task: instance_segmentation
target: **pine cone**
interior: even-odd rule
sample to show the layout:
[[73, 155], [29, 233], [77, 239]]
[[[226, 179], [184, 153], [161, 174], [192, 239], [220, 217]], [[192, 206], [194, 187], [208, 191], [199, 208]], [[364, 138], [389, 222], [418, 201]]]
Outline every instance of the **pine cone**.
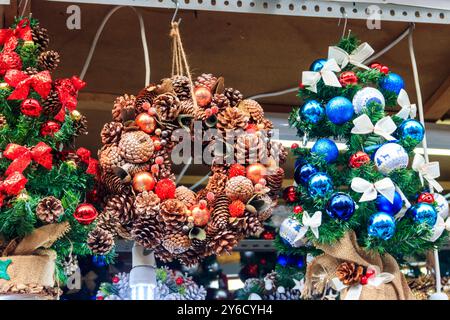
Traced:
[[97, 219], [97, 228], [100, 228], [107, 231], [113, 235], [114, 236], [118, 235], [117, 229], [120, 225], [118, 218], [115, 214], [108, 211], [102, 211], [98, 218]]
[[212, 90], [218, 79], [213, 75], [204, 73], [198, 77], [197, 78], [195, 82], [195, 87], [199, 87], [202, 86]]
[[259, 196], [259, 199], [265, 201], [263, 202], [267, 203], [267, 208], [258, 212], [258, 219], [262, 222], [266, 221], [268, 219], [272, 216], [273, 210], [273, 208], [276, 204], [276, 202], [273, 202], [271, 198], [267, 195], [266, 194]]
[[231, 201], [236, 200], [240, 200], [245, 203], [251, 198], [254, 193], [254, 189], [252, 181], [247, 178], [243, 176], [236, 176], [229, 179], [227, 183], [225, 188], [225, 192], [228, 197]]
[[182, 76], [178, 75], [171, 78], [172, 79], [172, 83], [173, 89], [180, 100], [181, 101], [183, 101], [191, 99], [191, 87], [190, 85], [189, 78], [185, 76]]
[[180, 186], [176, 188], [175, 194], [175, 198], [180, 201], [188, 208], [192, 207], [196, 202], [196, 193], [184, 186]]
[[206, 256], [207, 242], [206, 240], [201, 240], [197, 239], [193, 238], [195, 239], [191, 239], [191, 246], [192, 250], [196, 252], [198, 256]]
[[262, 222], [258, 219], [258, 215], [253, 213], [247, 212], [246, 212], [244, 216], [244, 221], [245, 229], [244, 227], [245, 235], [246, 236], [258, 236], [264, 229]]
[[153, 141], [149, 135], [142, 131], [130, 131], [132, 132], [127, 132], [122, 135], [119, 144], [120, 155], [127, 161], [133, 163], [143, 163], [149, 161], [152, 155], [153, 155], [154, 149]]
[[268, 154], [267, 144], [264, 137], [257, 133], [246, 133], [237, 137], [237, 141], [235, 147], [236, 157], [236, 161], [241, 164], [263, 163], [267, 162]]
[[39, 45], [39, 51], [41, 51], [41, 52], [46, 50], [49, 44], [50, 39], [48, 33], [47, 29], [39, 27], [40, 26], [35, 26], [31, 31], [33, 42], [38, 45]]
[[47, 70], [51, 71], [55, 70], [58, 66], [60, 62], [60, 56], [58, 52], [52, 50], [50, 51], [45, 51], [40, 54], [38, 60], [38, 65], [41, 70]]
[[182, 264], [188, 267], [194, 266], [200, 262], [201, 257], [199, 254], [199, 253], [192, 249], [190, 249], [186, 251], [180, 256], [178, 258]]
[[223, 94], [214, 94], [214, 95], [211, 102], [211, 107], [215, 106], [216, 108], [217, 106], [218, 110], [222, 110], [227, 108], [231, 106], [230, 102], [227, 97]]
[[232, 88], [225, 88], [225, 89], [223, 94], [227, 97], [229, 101], [231, 106], [234, 107], [238, 105], [243, 99], [243, 94], [239, 91]]
[[132, 236], [135, 241], [146, 248], [152, 248], [160, 244], [162, 235], [162, 231], [160, 225], [155, 216], [146, 215], [142, 215], [134, 222], [132, 232]]
[[121, 122], [111, 121], [113, 122], [106, 123], [103, 127], [101, 133], [102, 144], [106, 144], [117, 143], [119, 140], [121, 136], [123, 128], [123, 124]]
[[74, 124], [74, 134], [75, 136], [86, 135], [88, 134], [88, 124], [87, 117], [84, 115], [83, 114], [79, 120], [75, 120], [73, 124]]
[[37, 68], [31, 67], [27, 67], [24, 71], [24, 73], [28, 75], [29, 76], [35, 75], [35, 74], [39, 73], [39, 70]]
[[270, 154], [274, 159], [278, 159], [279, 164], [281, 165], [285, 163], [287, 159], [288, 155], [288, 151], [286, 149], [282, 144], [282, 143], [275, 141], [270, 141]]
[[153, 176], [158, 180], [160, 180], [166, 178], [171, 178], [173, 174], [171, 170], [172, 166], [172, 162], [170, 156], [170, 150], [167, 149], [169, 148], [163, 148], [155, 152], [154, 156], [151, 158], [154, 160], [159, 156], [163, 157], [163, 163], [159, 165], [159, 171]]
[[174, 233], [171, 233], [165, 236], [162, 242], [162, 246], [168, 251], [173, 254], [180, 254], [187, 251], [190, 247], [190, 240], [188, 236], [182, 233], [178, 232]]
[[277, 168], [274, 172], [269, 175], [266, 176], [266, 180], [267, 184], [266, 185], [270, 190], [268, 194], [272, 199], [276, 199], [278, 196], [282, 188], [283, 179], [285, 174], [284, 169], [280, 168]]
[[166, 263], [172, 262], [174, 259], [174, 255], [170, 252], [166, 250], [163, 246], [157, 246], [155, 250], [155, 257], [159, 259], [161, 262]]
[[165, 121], [172, 121], [176, 119], [180, 111], [180, 100], [174, 94], [170, 93], [166, 93], [156, 97], [153, 101], [152, 107], [155, 108], [160, 120]]
[[120, 154], [120, 149], [115, 145], [109, 145], [111, 146], [107, 146], [100, 151], [99, 156], [99, 162], [101, 167], [103, 171], [110, 172], [112, 172], [113, 168], [122, 166], [124, 164], [124, 160]]
[[131, 163], [127, 163], [121, 167], [131, 176], [133, 176], [141, 172], [147, 172], [150, 170], [151, 166], [151, 164], [147, 162], [148, 163], [135, 164]]
[[206, 109], [204, 108], [197, 108], [195, 109], [194, 110], [194, 119], [198, 121], [205, 121], [208, 117], [206, 113]]
[[220, 254], [224, 252], [231, 252], [234, 247], [236, 246], [239, 241], [239, 239], [238, 235], [234, 232], [230, 230], [225, 230], [220, 232], [215, 236], [213, 237], [209, 243], [209, 245], [215, 254], [219, 255]]
[[38, 218], [42, 221], [46, 223], [52, 223], [57, 222], [58, 218], [64, 213], [64, 209], [62, 204], [60, 200], [52, 196], [41, 199], [36, 208], [36, 214]]
[[240, 104], [241, 106], [241, 104], [247, 109], [249, 113], [251, 118], [256, 122], [258, 123], [262, 121], [264, 117], [264, 113], [263, 109], [259, 103], [257, 101], [249, 99], [244, 99]]
[[355, 263], [351, 262], [342, 262], [338, 267], [336, 271], [336, 275], [341, 282], [345, 285], [350, 286], [359, 283], [364, 270], [363, 271], [363, 266], [356, 265]]
[[7, 126], [7, 122], [6, 117], [2, 114], [0, 114], [0, 130], [6, 126]]
[[220, 194], [224, 191], [226, 184], [228, 180], [228, 176], [226, 174], [220, 173], [215, 173], [209, 178], [208, 183], [205, 189], [208, 191], [213, 192], [216, 196]]
[[180, 229], [185, 222], [187, 218], [186, 214], [187, 208], [182, 202], [176, 199], [168, 199], [161, 203], [160, 208], [160, 213], [163, 220], [168, 230], [175, 230]]
[[158, 212], [160, 203], [160, 199], [156, 194], [151, 191], [144, 191], [136, 196], [134, 203], [134, 207], [136, 216], [140, 217], [141, 216], [156, 216]]
[[125, 184], [121, 178], [114, 173], [106, 172], [102, 174], [101, 180], [107, 191], [113, 194], [117, 194], [128, 193], [130, 186]]
[[228, 107], [217, 115], [218, 122], [216, 127], [220, 130], [225, 131], [230, 131], [240, 129], [245, 129], [248, 122], [248, 118], [237, 108], [232, 107]]
[[46, 99], [42, 102], [43, 113], [48, 116], [53, 116], [57, 114], [60, 110], [62, 106], [62, 105], [59, 99], [59, 95], [57, 91], [53, 89], [52, 89]]
[[115, 216], [122, 225], [125, 225], [132, 221], [134, 217], [134, 207], [133, 205], [134, 201], [133, 197], [127, 194], [117, 194], [119, 195], [114, 195], [108, 198], [104, 210], [111, 213], [111, 215]]
[[136, 100], [135, 96], [126, 94], [124, 95], [116, 98], [112, 111], [112, 116], [114, 121], [122, 121], [122, 113], [123, 111], [127, 111], [132, 112], [131, 110], [135, 110], [134, 111], [135, 116], [136, 114], [135, 106]]
[[157, 91], [158, 86], [152, 84], [141, 90], [138, 95], [136, 99], [136, 103], [135, 104], [137, 112], [138, 113], [146, 112], [150, 108], [153, 103], [154, 97], [155, 99], [158, 94], [158, 89]]
[[212, 216], [211, 223], [214, 230], [210, 230], [210, 232], [213, 231], [226, 229], [228, 225], [230, 216], [229, 210], [229, 206], [230, 202], [227, 196], [223, 194], [216, 196], [212, 212]]
[[192, 98], [188, 100], [182, 100], [179, 107], [179, 114], [182, 115], [190, 115], [195, 116], [195, 110]]
[[109, 232], [103, 229], [99, 228], [95, 228], [94, 230], [90, 232], [87, 241], [88, 246], [93, 253], [99, 255], [104, 255], [111, 251], [114, 245], [114, 240], [113, 235]]

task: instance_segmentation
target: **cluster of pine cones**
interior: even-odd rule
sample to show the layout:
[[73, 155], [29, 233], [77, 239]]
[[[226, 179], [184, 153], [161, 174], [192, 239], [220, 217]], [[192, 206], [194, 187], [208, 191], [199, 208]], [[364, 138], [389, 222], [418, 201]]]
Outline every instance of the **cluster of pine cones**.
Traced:
[[[256, 101], [243, 99], [243, 95], [238, 90], [223, 87], [223, 79], [209, 74], [203, 74], [192, 84], [186, 76], [175, 76], [144, 88], [137, 96], [125, 95], [116, 99], [112, 112], [113, 121], [104, 125], [101, 134], [103, 146], [99, 153], [102, 180], [101, 185], [105, 192], [104, 208], [98, 219], [96, 228], [90, 234], [88, 243], [94, 254], [105, 254], [112, 250], [115, 237], [131, 239], [147, 248], [155, 250], [155, 256], [165, 263], [176, 259], [187, 265], [193, 265], [205, 256], [231, 251], [243, 237], [259, 234], [263, 229], [263, 222], [270, 217], [281, 189], [284, 172], [277, 164], [285, 161], [287, 154], [282, 145], [270, 140], [272, 123], [264, 117], [263, 109]], [[242, 129], [242, 134], [235, 138], [233, 147], [240, 163], [230, 164], [219, 161], [223, 154], [213, 154], [212, 173], [205, 188], [197, 193], [183, 186], [175, 186], [175, 177], [172, 172], [170, 154], [176, 143], [171, 139], [173, 131], [180, 128], [191, 130], [194, 121], [201, 121], [204, 128], [212, 128], [227, 132]], [[261, 178], [247, 175], [251, 166], [257, 174], [262, 174]], [[147, 184], [143, 187], [138, 183], [143, 175]], [[251, 163], [254, 155], [263, 160], [256, 163]]]

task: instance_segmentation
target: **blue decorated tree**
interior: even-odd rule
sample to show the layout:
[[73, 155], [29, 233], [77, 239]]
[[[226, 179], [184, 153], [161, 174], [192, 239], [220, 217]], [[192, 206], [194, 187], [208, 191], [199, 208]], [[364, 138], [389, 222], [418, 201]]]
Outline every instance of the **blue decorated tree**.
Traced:
[[[338, 45], [329, 48], [328, 59], [315, 60], [309, 70], [302, 73], [302, 84], [298, 94], [302, 104], [291, 112], [289, 121], [303, 141], [302, 146], [293, 145], [292, 151], [297, 158], [295, 169], [295, 185], [285, 190], [285, 199], [293, 206], [293, 214], [283, 222], [277, 244], [280, 253], [289, 255], [311, 253], [318, 256], [307, 265], [305, 297], [322, 297], [331, 291], [341, 291], [341, 298], [380, 299], [411, 299], [411, 293], [399, 269], [397, 261], [438, 247], [447, 237], [444, 221], [448, 211], [448, 203], [439, 193], [442, 189], [435, 179], [438, 175], [438, 163], [426, 163], [423, 156], [414, 151], [424, 138], [425, 131], [423, 126], [416, 118], [416, 106], [411, 103], [405, 90], [403, 79], [379, 63], [363, 64], [374, 52], [368, 43], [361, 43], [352, 35], [341, 40]], [[312, 149], [307, 148], [307, 141], [313, 141]], [[381, 286], [382, 291], [370, 289]]]

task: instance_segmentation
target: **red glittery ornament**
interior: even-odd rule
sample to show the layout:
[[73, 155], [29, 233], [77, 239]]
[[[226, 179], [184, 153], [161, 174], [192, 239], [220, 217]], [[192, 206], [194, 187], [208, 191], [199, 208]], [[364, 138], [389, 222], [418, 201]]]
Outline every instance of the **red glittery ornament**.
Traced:
[[370, 157], [366, 153], [362, 151], [358, 151], [350, 157], [349, 162], [349, 166], [353, 168], [358, 168], [365, 164], [369, 163], [370, 161]]
[[298, 199], [295, 186], [290, 186], [286, 188], [285, 188], [283, 192], [283, 198], [285, 201], [290, 203], [295, 202], [298, 200]]
[[160, 199], [162, 200], [175, 198], [175, 192], [176, 186], [174, 182], [170, 179], [166, 178], [161, 180], [157, 182], [155, 189], [155, 192]]
[[375, 69], [382, 73], [387, 74], [389, 73], [389, 68], [387, 66], [380, 64], [382, 63], [376, 62], [372, 62], [369, 67], [372, 69]]
[[60, 124], [54, 121], [48, 121], [43, 124], [42, 124], [40, 132], [42, 136], [52, 136], [57, 132], [60, 130]]
[[21, 105], [21, 112], [25, 115], [31, 117], [39, 117], [42, 112], [42, 108], [38, 101], [35, 99], [31, 99], [31, 98], [23, 101]]
[[12, 51], [4, 51], [0, 53], [0, 75], [5, 75], [6, 72], [11, 69], [20, 70], [22, 70], [22, 61], [20, 57], [16, 52]]
[[353, 71], [344, 71], [346, 72], [342, 72], [339, 77], [339, 81], [342, 86], [353, 85], [358, 83], [358, 78], [356, 75]]
[[238, 176], [245, 176], [245, 174], [246, 170], [244, 166], [240, 164], [234, 164], [230, 166], [228, 173], [228, 177], [230, 178]]
[[96, 300], [104, 300], [104, 297], [102, 296], [96, 296]]
[[303, 210], [302, 206], [298, 205], [293, 208], [293, 212], [296, 214], [298, 214], [302, 212], [303, 212]]
[[83, 203], [83, 204], [78, 205], [73, 215], [74, 217], [80, 224], [87, 225], [91, 223], [95, 220], [98, 215], [97, 211], [93, 205], [87, 203]]
[[426, 192], [424, 192], [419, 195], [417, 202], [422, 203], [428, 203], [430, 204], [434, 203], [435, 200], [433, 194]]
[[184, 279], [180, 276], [178, 277], [177, 277], [175, 281], [177, 285], [182, 285], [184, 283]]
[[212, 94], [210, 90], [208, 88], [204, 87], [198, 87], [194, 89], [194, 95], [197, 102], [198, 106], [203, 107], [207, 106], [212, 100]]

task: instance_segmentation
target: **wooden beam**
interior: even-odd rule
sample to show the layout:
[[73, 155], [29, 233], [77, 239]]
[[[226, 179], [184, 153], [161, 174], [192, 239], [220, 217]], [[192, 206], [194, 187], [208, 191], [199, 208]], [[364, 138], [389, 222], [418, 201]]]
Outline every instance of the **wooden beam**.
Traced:
[[450, 75], [447, 78], [426, 103], [425, 106], [425, 120], [438, 120], [442, 118], [450, 109]]

